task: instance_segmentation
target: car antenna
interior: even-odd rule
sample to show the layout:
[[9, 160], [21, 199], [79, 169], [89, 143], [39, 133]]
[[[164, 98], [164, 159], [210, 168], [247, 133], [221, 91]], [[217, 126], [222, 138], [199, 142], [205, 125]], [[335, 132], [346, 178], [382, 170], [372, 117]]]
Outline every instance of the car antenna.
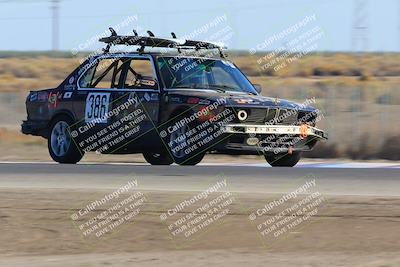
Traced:
[[133, 30], [134, 36], [138, 36], [138, 34], [136, 30], [134, 28]]

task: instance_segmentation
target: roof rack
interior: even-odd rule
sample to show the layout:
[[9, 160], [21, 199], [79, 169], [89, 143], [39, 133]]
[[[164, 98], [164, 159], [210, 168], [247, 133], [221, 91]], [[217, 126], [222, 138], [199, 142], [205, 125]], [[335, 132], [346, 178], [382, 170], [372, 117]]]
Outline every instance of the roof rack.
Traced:
[[180, 54], [182, 49], [193, 49], [197, 50], [204, 49], [218, 49], [221, 57], [225, 57], [223, 50], [227, 48], [220, 44], [204, 41], [186, 40], [177, 38], [174, 32], [171, 33], [172, 38], [162, 38], [156, 37], [151, 31], [147, 31], [149, 36], [139, 36], [137, 32], [133, 30], [134, 35], [118, 35], [114, 29], [110, 27], [109, 29], [112, 34], [108, 37], [100, 38], [99, 41], [107, 44], [103, 51], [104, 53], [108, 53], [112, 45], [124, 45], [139, 46], [138, 51], [139, 53], [143, 53], [146, 47], [156, 48], [176, 48]]

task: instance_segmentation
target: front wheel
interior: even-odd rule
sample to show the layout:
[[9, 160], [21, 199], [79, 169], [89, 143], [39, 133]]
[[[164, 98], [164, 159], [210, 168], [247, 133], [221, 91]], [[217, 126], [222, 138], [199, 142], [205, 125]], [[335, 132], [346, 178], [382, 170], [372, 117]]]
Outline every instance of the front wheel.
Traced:
[[201, 162], [205, 155], [205, 153], [200, 153], [198, 154], [193, 156], [189, 158], [186, 158], [180, 161], [178, 159], [177, 163], [180, 165], [187, 166], [194, 166]]
[[168, 134], [166, 141], [168, 143], [169, 149], [173, 158], [174, 162], [180, 165], [192, 166], [196, 165], [201, 162], [204, 157], [205, 152], [196, 147], [194, 143], [189, 140], [192, 136], [191, 135], [191, 130], [196, 128], [196, 123], [194, 122], [187, 124], [179, 124], [177, 123], [185, 117], [180, 116], [169, 125], [173, 127], [173, 131]]
[[152, 165], [170, 165], [174, 162], [170, 156], [167, 152], [162, 153], [158, 153], [144, 152], [143, 155], [146, 161]]
[[268, 163], [273, 167], [293, 167], [298, 163], [301, 158], [301, 152], [294, 152], [291, 154], [268, 154], [264, 155], [265, 158]]
[[48, 147], [49, 153], [52, 159], [57, 162], [60, 163], [74, 164], [78, 162], [82, 159], [83, 155], [76, 146], [70, 134], [70, 126], [74, 123], [69, 117], [65, 116], [58, 117], [51, 123], [49, 136], [48, 139]]

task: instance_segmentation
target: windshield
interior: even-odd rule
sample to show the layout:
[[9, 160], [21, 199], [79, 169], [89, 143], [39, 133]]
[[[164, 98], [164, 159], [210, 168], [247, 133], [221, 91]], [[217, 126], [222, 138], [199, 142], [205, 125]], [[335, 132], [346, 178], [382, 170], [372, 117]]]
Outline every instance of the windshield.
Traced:
[[229, 61], [212, 59], [198, 58], [168, 57], [159, 57], [157, 62], [164, 84], [166, 88], [183, 88], [204, 89], [208, 89], [225, 92], [228, 91], [242, 92], [246, 93], [257, 94], [253, 86], [241, 72]]

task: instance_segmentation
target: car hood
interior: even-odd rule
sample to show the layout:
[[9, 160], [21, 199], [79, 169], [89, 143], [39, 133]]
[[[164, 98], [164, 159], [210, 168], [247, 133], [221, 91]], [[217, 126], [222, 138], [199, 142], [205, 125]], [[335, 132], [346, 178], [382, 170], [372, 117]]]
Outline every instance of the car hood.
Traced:
[[259, 108], [263, 107], [268, 108], [274, 107], [279, 108], [291, 109], [295, 109], [307, 111], [313, 111], [316, 109], [307, 103], [314, 102], [311, 100], [306, 103], [302, 104], [287, 100], [283, 99], [275, 98], [268, 97], [260, 95], [252, 95], [244, 93], [232, 92], [229, 91], [224, 93], [212, 90], [204, 89], [170, 89], [167, 94], [173, 96], [192, 97], [196, 97], [213, 101], [224, 99], [227, 107], [255, 108]]

